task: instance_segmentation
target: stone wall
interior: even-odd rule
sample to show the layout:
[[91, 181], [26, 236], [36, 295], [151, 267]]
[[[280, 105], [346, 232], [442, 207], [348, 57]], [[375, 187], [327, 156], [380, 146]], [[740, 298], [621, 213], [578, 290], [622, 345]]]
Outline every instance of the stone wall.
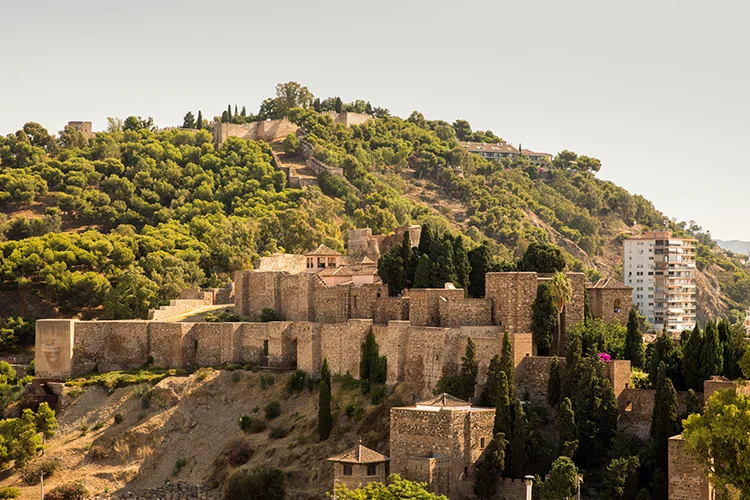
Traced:
[[495, 500], [520, 500], [526, 498], [525, 496], [526, 488], [524, 480], [519, 479], [499, 478], [497, 484]]
[[40, 378], [47, 378], [56, 379], [68, 377], [72, 370], [74, 322], [70, 320], [47, 319], [37, 321], [35, 335], [35, 362], [36, 376]]
[[245, 124], [219, 123], [213, 125], [211, 129], [216, 146], [220, 146], [230, 137], [237, 137], [248, 140], [260, 140], [271, 142], [285, 138], [289, 134], [297, 131], [300, 128], [285, 117], [279, 120], [270, 120], [253, 122]]
[[454, 298], [449, 299], [441, 297], [439, 304], [439, 325], [445, 327], [474, 326], [483, 326], [492, 325], [492, 301], [488, 299]]
[[259, 258], [257, 270], [262, 271], [284, 271], [292, 273], [301, 273], [306, 271], [306, 256], [297, 254], [276, 253], [272, 255]]
[[[651, 422], [655, 401], [654, 402], [655, 390], [651, 389], [642, 389], [626, 388], [617, 396], [618, 402], [618, 428], [628, 433], [636, 436], [642, 439], [647, 439], [650, 432]], [[687, 391], [677, 391], [678, 401], [678, 415], [684, 415], [687, 410]]]
[[213, 293], [198, 291], [198, 298], [183, 298], [171, 300], [169, 306], [160, 306], [158, 310], [150, 310], [148, 314], [148, 319], [153, 320], [160, 320], [184, 314], [197, 309], [213, 304]]
[[688, 454], [682, 436], [678, 435], [668, 439], [668, 500], [708, 500], [712, 498], [712, 489], [709, 483], [704, 467]]
[[74, 374], [83, 374], [94, 371], [102, 372], [133, 368], [143, 365], [149, 356], [148, 323], [143, 321], [93, 321], [91, 322], [76, 322], [73, 349], [72, 365]]
[[536, 298], [537, 288], [537, 273], [514, 272], [510, 273], [486, 273], [485, 297], [493, 300], [493, 315], [494, 323], [502, 326], [511, 333], [527, 333], [531, 331], [531, 308]]
[[390, 321], [408, 321], [410, 313], [409, 298], [395, 297], [387, 297], [383, 296], [376, 299], [373, 314], [373, 322], [379, 324], [386, 324]]
[[375, 319], [376, 304], [379, 298], [386, 298], [388, 294], [387, 286], [380, 284], [367, 284], [357, 287], [349, 287], [349, 301], [351, 318], [356, 319]]
[[441, 326], [440, 309], [440, 303], [441, 299], [463, 299], [465, 295], [464, 289], [439, 289], [411, 289], [408, 294], [409, 298], [410, 321], [413, 326]]
[[632, 307], [632, 288], [587, 288], [593, 318], [599, 318], [606, 322], [616, 320], [623, 325], [627, 324], [629, 313]]

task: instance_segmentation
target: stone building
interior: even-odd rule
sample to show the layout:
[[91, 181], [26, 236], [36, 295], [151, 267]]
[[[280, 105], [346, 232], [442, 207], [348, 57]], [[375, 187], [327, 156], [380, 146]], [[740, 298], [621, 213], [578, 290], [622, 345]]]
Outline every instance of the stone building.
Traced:
[[476, 463], [493, 436], [495, 409], [473, 407], [469, 403], [446, 394], [418, 403], [414, 406], [392, 408], [390, 412], [390, 443], [392, 472], [410, 480], [427, 483], [429, 490], [437, 494], [446, 495], [453, 500], [466, 498], [471, 495]]
[[380, 256], [389, 250], [395, 245], [401, 245], [405, 232], [409, 233], [411, 245], [414, 247], [419, 246], [421, 233], [421, 226], [415, 225], [410, 225], [397, 228], [391, 235], [373, 235], [371, 228], [353, 229], [349, 230], [347, 248], [348, 255], [354, 258], [367, 257], [375, 262], [379, 260]]
[[389, 472], [388, 465], [390, 458], [362, 445], [360, 440], [357, 446], [327, 459], [328, 461], [333, 463], [333, 485], [342, 484], [350, 490], [363, 487], [372, 482], [386, 483]]
[[668, 500], [714, 500], [713, 489], [708, 479], [705, 468], [687, 453], [681, 434], [668, 439]]
[[632, 296], [633, 288], [611, 278], [601, 279], [594, 284], [585, 286], [588, 294], [592, 316], [601, 319], [606, 322], [615, 319], [623, 325], [627, 324], [629, 313], [632, 308]]
[[83, 136], [87, 139], [91, 139], [94, 135], [92, 128], [92, 122], [88, 121], [69, 121], [67, 125], [72, 128], [82, 133]]

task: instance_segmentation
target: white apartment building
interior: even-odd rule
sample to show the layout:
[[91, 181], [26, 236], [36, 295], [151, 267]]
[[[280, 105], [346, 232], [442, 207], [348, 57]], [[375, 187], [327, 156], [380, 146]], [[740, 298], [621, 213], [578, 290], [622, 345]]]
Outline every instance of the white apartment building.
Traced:
[[652, 325], [656, 331], [660, 331], [666, 327], [667, 331], [676, 333], [693, 328], [696, 320], [695, 249], [695, 240], [688, 238], [674, 238], [669, 231], [646, 232], [643, 237], [623, 241], [624, 269], [624, 282], [633, 288], [633, 303]]

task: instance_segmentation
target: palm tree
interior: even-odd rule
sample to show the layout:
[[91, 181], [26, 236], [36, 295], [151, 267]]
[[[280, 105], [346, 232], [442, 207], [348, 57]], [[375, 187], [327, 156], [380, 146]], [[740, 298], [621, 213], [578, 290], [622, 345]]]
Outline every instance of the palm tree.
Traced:
[[553, 277], [549, 285], [553, 300], [554, 306], [556, 307], [558, 314], [557, 350], [559, 355], [562, 351], [561, 346], [561, 332], [562, 328], [561, 321], [561, 316], [564, 309], [568, 302], [572, 299], [573, 289], [570, 281], [564, 272], [558, 271]]

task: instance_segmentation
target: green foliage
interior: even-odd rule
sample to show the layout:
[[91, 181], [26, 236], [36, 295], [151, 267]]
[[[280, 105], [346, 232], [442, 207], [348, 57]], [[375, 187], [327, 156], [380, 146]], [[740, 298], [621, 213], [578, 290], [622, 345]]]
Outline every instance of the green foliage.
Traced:
[[351, 491], [342, 484], [336, 484], [334, 487], [334, 494], [337, 499], [344, 500], [391, 500], [395, 499], [404, 500], [448, 500], [446, 496], [430, 493], [427, 489], [427, 483], [414, 482], [403, 479], [398, 474], [391, 474], [388, 478], [387, 484], [376, 482], [370, 482], [366, 486]]
[[122, 423], [124, 419], [123, 414], [118, 412], [118, 413], [115, 414], [113, 418], [113, 423], [116, 425], [118, 425]]
[[187, 459], [183, 458], [180, 458], [176, 460], [175, 465], [173, 471], [173, 475], [178, 475], [181, 471], [188, 463]]
[[465, 352], [461, 360], [461, 364], [459, 376], [460, 380], [460, 394], [455, 396], [467, 401], [474, 397], [475, 388], [478, 374], [478, 362], [476, 356], [476, 345], [473, 340], [469, 337], [466, 345]]
[[345, 411], [345, 415], [350, 418], [356, 421], [360, 420], [364, 414], [364, 408], [356, 403], [351, 403], [346, 406]]
[[260, 318], [259, 318], [261, 322], [280, 321], [282, 320], [281, 316], [272, 308], [263, 308], [260, 314]]
[[226, 483], [223, 496], [224, 500], [283, 500], [285, 496], [285, 475], [282, 470], [274, 468], [257, 468], [251, 470], [245, 469], [241, 469], [234, 472], [229, 478]]
[[557, 310], [553, 303], [553, 299], [549, 285], [545, 282], [538, 285], [535, 302], [532, 306], [532, 317], [531, 330], [534, 342], [537, 346], [538, 351], [540, 355], [547, 355], [552, 344], [553, 336], [557, 327]]
[[682, 387], [683, 380], [682, 369], [683, 361], [681, 352], [671, 339], [668, 333], [663, 332], [657, 336], [656, 340], [649, 345], [647, 349], [647, 353], [649, 360], [649, 381], [653, 387], [656, 387], [658, 371], [661, 363], [664, 363], [666, 368], [666, 376], [678, 387]]
[[363, 393], [369, 392], [370, 384], [382, 384], [386, 382], [387, 374], [387, 360], [386, 356], [380, 356], [379, 351], [379, 347], [377, 343], [373, 332], [369, 331], [361, 347], [360, 376], [360, 380], [362, 381]]
[[275, 383], [275, 377], [272, 375], [265, 375], [261, 374], [259, 377], [259, 383], [262, 390], [264, 390], [269, 387]]
[[279, 401], [272, 401], [267, 403], [264, 409], [265, 418], [269, 420], [276, 419], [281, 413], [281, 409]]
[[306, 387], [307, 383], [307, 373], [302, 370], [296, 370], [289, 379], [287, 384], [287, 388], [288, 392], [300, 392]]
[[83, 500], [89, 497], [89, 491], [82, 481], [77, 481], [76, 482], [66, 483], [55, 488], [45, 494], [45, 499], [50, 500]]
[[652, 443], [653, 457], [656, 466], [662, 470], [667, 471], [667, 457], [668, 439], [680, 433], [680, 425], [678, 415], [678, 405], [677, 394], [673, 384], [666, 374], [666, 366], [663, 362], [659, 367], [655, 386], [654, 405], [651, 422], [650, 439]]
[[27, 485], [35, 485], [39, 483], [42, 475], [47, 479], [54, 475], [61, 468], [61, 464], [57, 460], [51, 459], [45, 460], [36, 460], [33, 462], [28, 464], [20, 469], [20, 477]]
[[297, 153], [300, 143], [299, 139], [297, 138], [296, 134], [290, 133], [286, 137], [282, 143], [282, 147], [287, 154], [292, 155]]
[[504, 332], [501, 350], [500, 364], [500, 368], [506, 376], [508, 385], [508, 393], [511, 401], [515, 399], [516, 395], [515, 390], [516, 386], [515, 379], [515, 364], [513, 356], [513, 352], [512, 343], [509, 332], [507, 330]]
[[570, 399], [566, 397], [560, 404], [558, 416], [559, 442], [559, 456], [566, 456], [571, 458], [575, 458], [575, 453], [578, 447], [578, 433], [575, 421], [575, 416]]
[[35, 414], [35, 424], [37, 432], [41, 433], [44, 439], [54, 436], [57, 423], [55, 413], [46, 402], [42, 402], [39, 406]]
[[544, 500], [563, 500], [572, 499], [578, 490], [578, 471], [572, 459], [568, 457], [562, 456], [554, 461], [548, 478], [545, 480], [541, 490], [541, 498]]
[[518, 262], [518, 271], [545, 273], [554, 273], [565, 270], [566, 265], [565, 260], [560, 249], [556, 246], [550, 243], [544, 243], [534, 242], [529, 245], [526, 251]]
[[277, 427], [272, 427], [269, 433], [269, 437], [272, 439], [282, 439], [289, 434], [290, 430], [284, 427], [276, 426]]
[[[624, 359], [631, 360], [631, 367], [638, 368], [644, 368], [645, 362], [643, 344], [643, 339], [638, 319], [638, 314], [635, 308], [632, 308], [629, 314], [626, 331], [624, 350]], [[602, 351], [610, 353], [609, 351]]]
[[416, 267], [413, 288], [430, 288], [432, 285], [434, 274], [433, 270], [434, 266], [428, 254], [421, 254]]
[[19, 488], [11, 487], [4, 487], [0, 489], [0, 500], [12, 500], [17, 498], [21, 496], [21, 491]]
[[640, 465], [639, 457], [635, 456], [630, 456], [612, 459], [607, 467], [605, 479], [606, 493], [606, 498], [631, 498], [636, 488], [635, 482], [637, 470]]
[[627, 334], [627, 329], [620, 324], [616, 319], [606, 323], [602, 319], [596, 318], [586, 322], [581, 322], [574, 325], [570, 328], [568, 334], [579, 335], [582, 342], [582, 351], [584, 356], [593, 354], [604, 353], [610, 354], [612, 359], [624, 359], [625, 353], [625, 346]]
[[321, 380], [319, 384], [318, 420], [318, 436], [321, 441], [327, 440], [330, 436], [333, 425], [333, 420], [331, 412], [331, 376], [329, 366], [325, 358], [321, 370]]
[[226, 310], [219, 313], [218, 315], [210, 313], [206, 314], [205, 321], [208, 322], [239, 322], [243, 321], [243, 318], [237, 314], [230, 312], [230, 310]]
[[501, 475], [504, 468], [505, 460], [505, 451], [508, 444], [503, 433], [495, 434], [477, 463], [476, 470], [476, 478], [473, 487], [473, 491], [478, 498], [483, 499], [495, 498], [497, 486], [497, 480]]
[[550, 406], [555, 407], [560, 403], [562, 392], [562, 370], [560, 364], [559, 359], [555, 356], [550, 367], [550, 373], [547, 390], [547, 399]]
[[744, 395], [737, 394], [735, 390], [721, 390], [714, 393], [708, 401], [703, 414], [693, 414], [683, 423], [684, 427], [682, 434], [688, 452], [709, 471], [712, 483], [720, 488], [730, 485], [739, 490], [741, 498], [746, 498], [750, 491], [750, 457], [747, 452], [750, 448], [750, 398]]

